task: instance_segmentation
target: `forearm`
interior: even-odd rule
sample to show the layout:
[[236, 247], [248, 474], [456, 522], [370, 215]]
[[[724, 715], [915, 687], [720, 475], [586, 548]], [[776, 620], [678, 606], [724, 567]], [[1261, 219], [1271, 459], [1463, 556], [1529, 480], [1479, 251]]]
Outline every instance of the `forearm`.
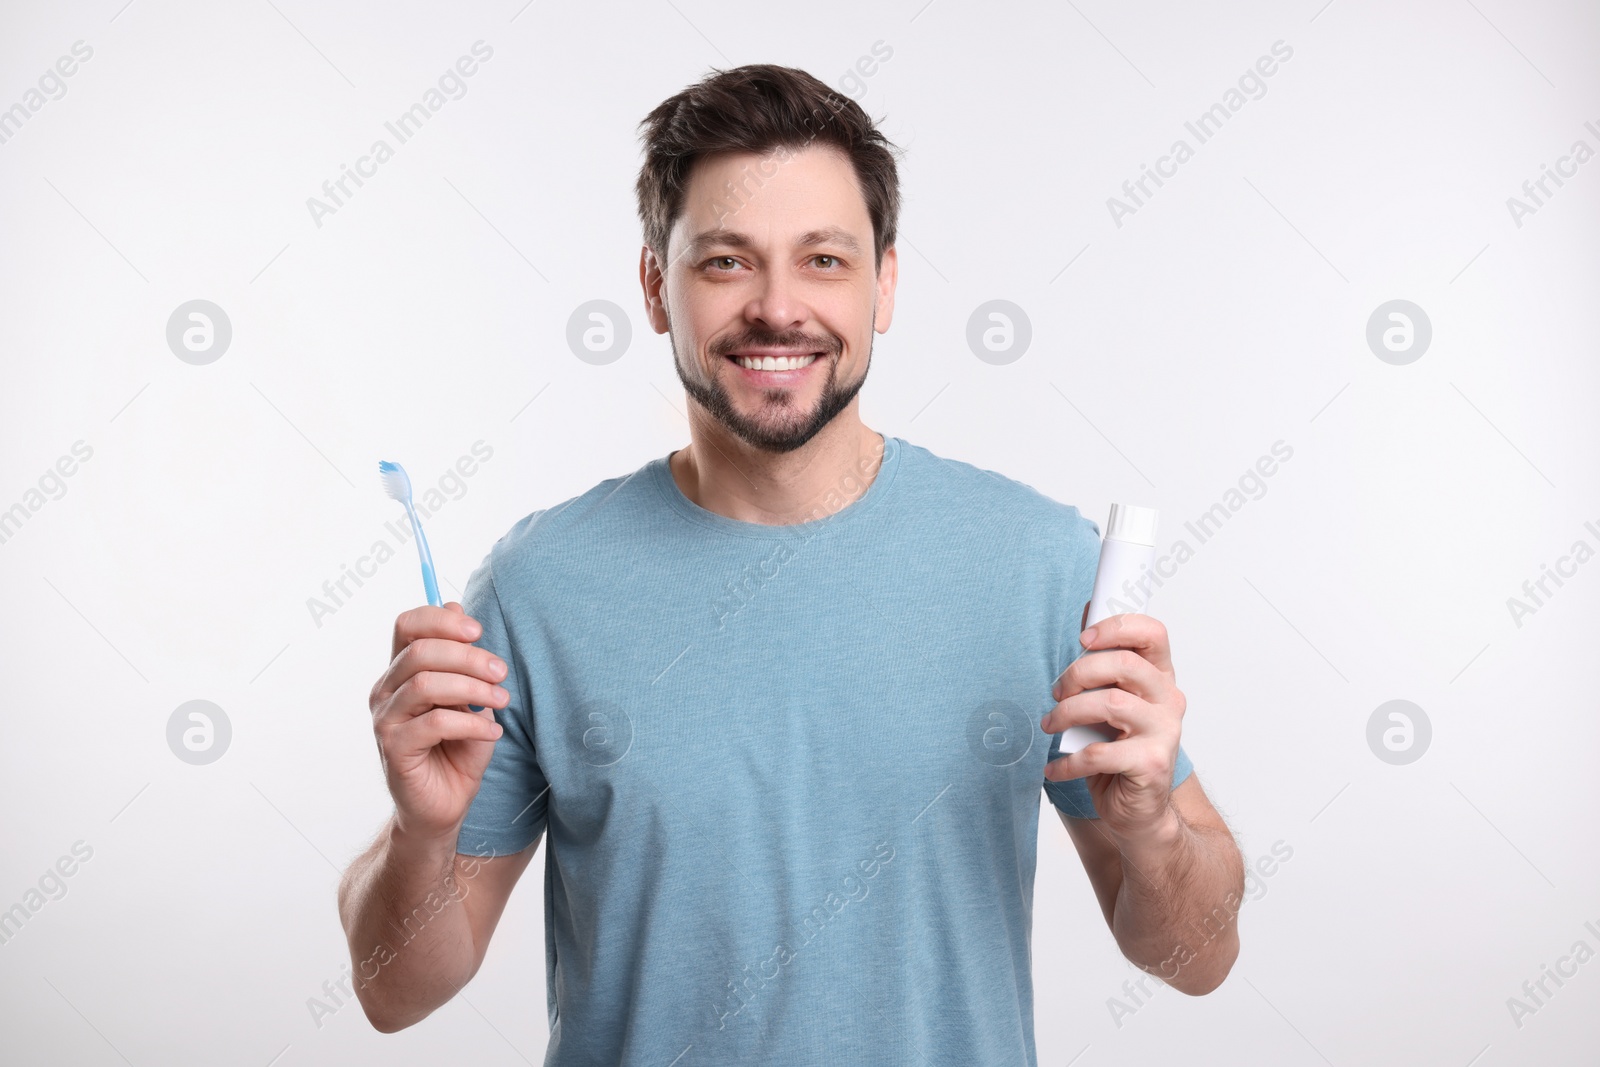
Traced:
[[417, 841], [398, 831], [392, 818], [370, 848], [348, 868], [339, 888], [339, 910], [351, 952], [356, 994], [374, 1027], [388, 1033], [414, 1024], [448, 1001], [472, 975], [477, 963], [468, 914], [462, 902], [469, 887], [457, 877], [454, 839]]
[[1243, 896], [1243, 860], [1230, 833], [1189, 825], [1174, 808], [1162, 829], [1137, 840], [1118, 841], [1123, 875], [1114, 906], [1112, 930], [1125, 957], [1182, 992], [1198, 996], [1217, 988], [1228, 973], [1240, 949], [1236, 919]]

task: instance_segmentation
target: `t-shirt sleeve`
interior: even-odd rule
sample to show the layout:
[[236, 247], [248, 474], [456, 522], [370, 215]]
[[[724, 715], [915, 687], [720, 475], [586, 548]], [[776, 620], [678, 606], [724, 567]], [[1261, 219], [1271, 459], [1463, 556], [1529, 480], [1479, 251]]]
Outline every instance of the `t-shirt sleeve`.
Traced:
[[[1073, 573], [1067, 583], [1065, 610], [1067, 618], [1058, 658], [1061, 665], [1056, 677], [1074, 662], [1083, 650], [1079, 639], [1083, 610], [1092, 595], [1094, 577], [1098, 564], [1100, 545], [1098, 524], [1073, 510], [1078, 525], [1071, 535], [1070, 558], [1074, 559]], [[1043, 788], [1052, 805], [1069, 816], [1077, 818], [1099, 818], [1084, 778], [1061, 781], [1044, 780]], [[1175, 761], [1172, 787], [1176, 788], [1193, 770], [1192, 761], [1180, 743]], [[1053, 760], [1060, 756], [1060, 734], [1052, 736], [1048, 759]]]
[[548, 784], [538, 761], [533, 728], [533, 708], [525, 660], [513, 643], [493, 577], [493, 552], [469, 578], [462, 602], [465, 612], [479, 622], [484, 630], [475, 645], [500, 657], [508, 666], [507, 678], [499, 684], [509, 692], [509, 705], [494, 713], [504, 732], [496, 741], [494, 751], [458, 836], [457, 852], [480, 857], [518, 853], [534, 843], [547, 826]]

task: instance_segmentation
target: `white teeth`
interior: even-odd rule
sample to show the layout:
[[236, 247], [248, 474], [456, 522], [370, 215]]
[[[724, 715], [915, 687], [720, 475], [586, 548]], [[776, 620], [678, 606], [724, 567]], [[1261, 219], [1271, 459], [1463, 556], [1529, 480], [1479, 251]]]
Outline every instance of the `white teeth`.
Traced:
[[817, 358], [813, 353], [801, 356], [736, 357], [739, 364], [747, 369], [770, 371], [783, 371], [800, 369], [811, 364]]

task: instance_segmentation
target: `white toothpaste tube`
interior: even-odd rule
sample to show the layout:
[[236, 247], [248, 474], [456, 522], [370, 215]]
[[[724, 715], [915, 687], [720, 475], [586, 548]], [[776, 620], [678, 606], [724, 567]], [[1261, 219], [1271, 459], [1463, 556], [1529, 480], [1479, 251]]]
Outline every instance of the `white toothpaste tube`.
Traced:
[[[1085, 625], [1085, 629], [1112, 615], [1135, 611], [1144, 612], [1151, 592], [1148, 575], [1153, 572], [1155, 557], [1155, 535], [1159, 513], [1156, 509], [1113, 503], [1110, 510]], [[1060, 734], [1060, 755], [1069, 755], [1097, 741], [1111, 741], [1120, 738], [1120, 730], [1104, 723], [1071, 726]]]

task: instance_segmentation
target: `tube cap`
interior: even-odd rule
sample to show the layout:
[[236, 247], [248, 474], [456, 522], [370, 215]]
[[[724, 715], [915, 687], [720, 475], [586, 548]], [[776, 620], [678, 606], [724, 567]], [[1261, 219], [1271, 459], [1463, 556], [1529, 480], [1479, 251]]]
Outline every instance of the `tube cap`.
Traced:
[[1117, 503], [1112, 503], [1104, 537], [1151, 547], [1155, 547], [1157, 522], [1159, 514], [1157, 509]]

